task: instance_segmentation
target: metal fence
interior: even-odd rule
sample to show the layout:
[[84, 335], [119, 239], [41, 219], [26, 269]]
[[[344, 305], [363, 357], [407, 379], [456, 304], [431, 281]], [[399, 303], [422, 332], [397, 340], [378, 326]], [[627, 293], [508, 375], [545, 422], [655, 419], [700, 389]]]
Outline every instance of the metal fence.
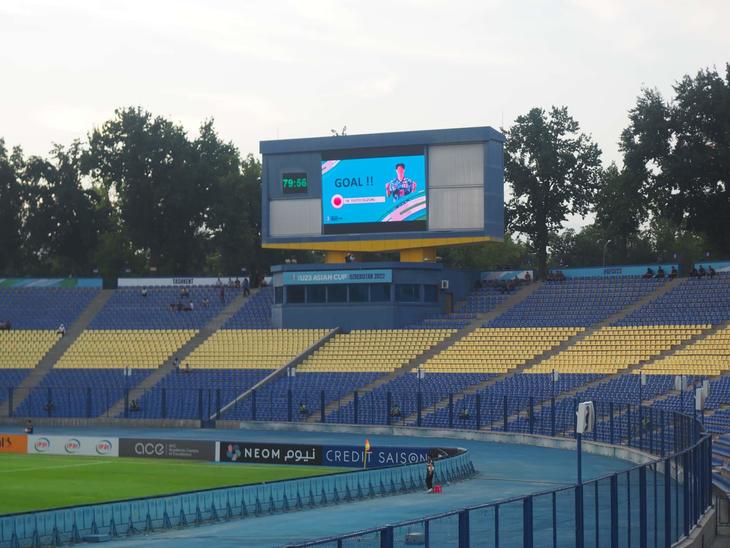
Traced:
[[[633, 546], [641, 548], [670, 546], [688, 534], [711, 505], [711, 438], [703, 433], [700, 423], [692, 417], [670, 412], [661, 412], [641, 406], [622, 406], [598, 401], [596, 406], [600, 411], [598, 424], [606, 424], [613, 444], [637, 446], [658, 457], [650, 462], [621, 472], [568, 487], [467, 508], [335, 537], [293, 545], [297, 547], [320, 546], [328, 547], [365, 546], [391, 547], [411, 543], [420, 543], [426, 546], [541, 547], [568, 547]], [[546, 424], [533, 422], [531, 429], [546, 428], [556, 435], [571, 435], [570, 421], [562, 428], [553, 427], [558, 414], [553, 412]], [[598, 429], [586, 437], [599, 439]]]
[[[0, 546], [18, 547], [23, 546], [57, 545], [80, 542], [89, 535], [108, 535], [112, 537], [121, 537], [192, 525], [208, 524], [228, 520], [323, 506], [409, 492], [423, 489], [423, 463], [341, 473], [307, 478], [208, 490], [174, 495], [27, 513], [0, 517]], [[454, 456], [442, 459], [436, 471], [436, 481], [449, 482], [462, 480], [474, 474], [474, 469], [467, 451]]]

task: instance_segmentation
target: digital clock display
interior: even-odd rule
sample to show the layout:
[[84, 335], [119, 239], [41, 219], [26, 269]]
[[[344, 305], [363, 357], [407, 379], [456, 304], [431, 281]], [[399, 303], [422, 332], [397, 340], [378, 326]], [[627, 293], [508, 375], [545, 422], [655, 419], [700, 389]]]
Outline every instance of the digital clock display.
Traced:
[[281, 180], [283, 193], [286, 194], [307, 193], [308, 189], [308, 181], [306, 173], [284, 173]]

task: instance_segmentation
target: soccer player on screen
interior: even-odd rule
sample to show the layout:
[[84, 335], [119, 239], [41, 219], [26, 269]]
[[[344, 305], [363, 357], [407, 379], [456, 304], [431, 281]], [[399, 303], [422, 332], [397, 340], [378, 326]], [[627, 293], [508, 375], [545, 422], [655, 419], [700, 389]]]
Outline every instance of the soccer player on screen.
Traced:
[[386, 192], [386, 196], [391, 197], [395, 203], [402, 197], [416, 191], [417, 183], [416, 182], [404, 176], [406, 169], [404, 163], [399, 163], [395, 165], [396, 177], [390, 181], [385, 186]]

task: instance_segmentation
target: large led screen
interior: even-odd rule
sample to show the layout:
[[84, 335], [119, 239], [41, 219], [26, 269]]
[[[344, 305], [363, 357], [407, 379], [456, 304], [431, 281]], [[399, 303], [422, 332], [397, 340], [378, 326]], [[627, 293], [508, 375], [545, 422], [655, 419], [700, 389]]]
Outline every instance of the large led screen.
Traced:
[[425, 156], [421, 154], [394, 156], [324, 160], [322, 166], [323, 234], [333, 234], [414, 231], [423, 231], [427, 229], [427, 194]]

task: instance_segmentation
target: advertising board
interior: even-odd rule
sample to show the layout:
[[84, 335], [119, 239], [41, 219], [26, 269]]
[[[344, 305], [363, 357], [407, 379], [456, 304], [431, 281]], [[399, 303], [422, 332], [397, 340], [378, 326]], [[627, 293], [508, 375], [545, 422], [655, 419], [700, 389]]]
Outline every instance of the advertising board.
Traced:
[[26, 454], [28, 441], [26, 435], [4, 434], [0, 434], [0, 453], [11, 453]]
[[187, 440], [181, 439], [176, 440], [149, 438], [121, 438], [119, 442], [119, 456], [126, 457], [159, 458], [168, 459], [201, 460], [214, 461], [216, 442], [212, 441]]
[[224, 441], [220, 442], [219, 462], [255, 463], [299, 465], [322, 465], [322, 447], [317, 445], [305, 445], [266, 443], [258, 443]]
[[27, 453], [33, 454], [73, 455], [92, 456], [100, 456], [119, 457], [119, 438], [103, 437], [69, 436], [47, 435], [49, 436], [37, 435], [29, 435], [27, 438]]
[[283, 285], [310, 285], [333, 284], [383, 283], [392, 283], [392, 270], [386, 269], [369, 269], [367, 270], [349, 270], [327, 271], [307, 271], [291, 272], [287, 271], [283, 272]]
[[[409, 447], [371, 446], [367, 456], [367, 468], [387, 467], [408, 464], [413, 464], [421, 462], [425, 463], [430, 454], [434, 459], [440, 451], [427, 447]], [[327, 466], [357, 467], [363, 466], [364, 446], [325, 446], [323, 450], [322, 465]]]

